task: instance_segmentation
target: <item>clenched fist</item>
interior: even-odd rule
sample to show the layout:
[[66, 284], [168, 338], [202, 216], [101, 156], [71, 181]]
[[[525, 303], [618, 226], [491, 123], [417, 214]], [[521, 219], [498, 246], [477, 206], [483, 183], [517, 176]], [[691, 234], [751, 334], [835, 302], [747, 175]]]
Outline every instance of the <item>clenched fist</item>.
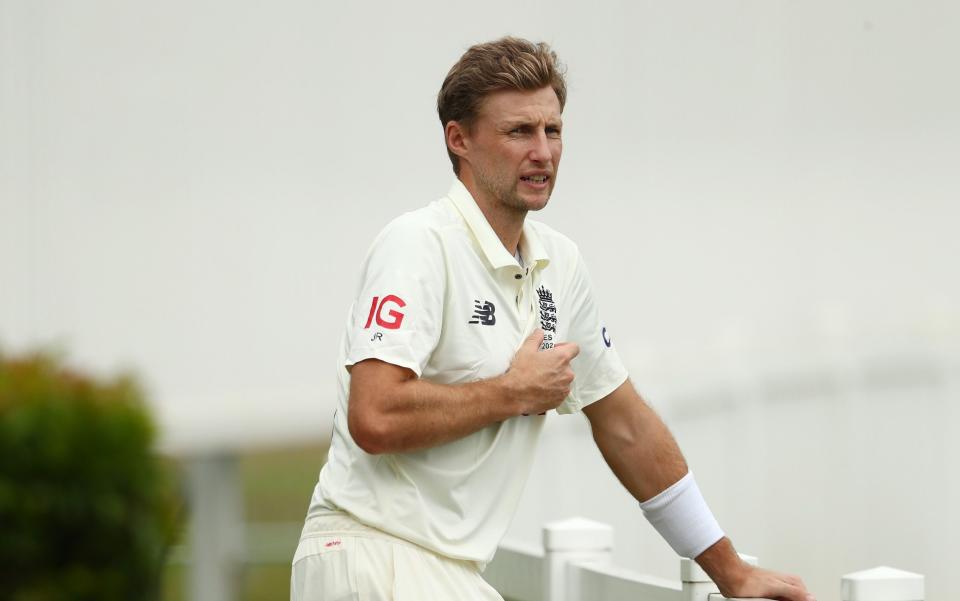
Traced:
[[539, 350], [544, 338], [543, 329], [537, 329], [524, 341], [514, 357], [508, 370], [503, 377], [503, 381], [507, 388], [509, 400], [514, 404], [518, 414], [540, 414], [557, 407], [569, 394], [574, 375], [570, 365], [571, 360], [579, 354], [579, 346], [573, 343], [561, 343], [550, 349]]

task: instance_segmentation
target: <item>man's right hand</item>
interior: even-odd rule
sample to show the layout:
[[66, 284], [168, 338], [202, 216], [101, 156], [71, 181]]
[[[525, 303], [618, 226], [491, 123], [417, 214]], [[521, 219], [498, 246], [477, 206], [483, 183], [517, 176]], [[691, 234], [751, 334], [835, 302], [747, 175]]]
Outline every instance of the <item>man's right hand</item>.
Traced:
[[560, 343], [551, 349], [539, 350], [544, 338], [544, 331], [538, 328], [524, 341], [514, 357], [508, 370], [503, 376], [503, 381], [507, 388], [511, 401], [515, 403], [520, 414], [539, 414], [558, 407], [569, 394], [574, 374], [569, 362], [579, 354], [579, 347], [574, 343]]

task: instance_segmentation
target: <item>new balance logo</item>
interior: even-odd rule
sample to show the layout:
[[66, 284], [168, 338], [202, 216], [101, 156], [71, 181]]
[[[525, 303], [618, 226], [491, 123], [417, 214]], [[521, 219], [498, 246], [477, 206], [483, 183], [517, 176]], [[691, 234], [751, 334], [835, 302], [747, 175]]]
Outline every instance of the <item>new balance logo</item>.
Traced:
[[496, 324], [495, 307], [492, 302], [475, 300], [475, 308], [473, 318], [467, 323], [492, 326]]

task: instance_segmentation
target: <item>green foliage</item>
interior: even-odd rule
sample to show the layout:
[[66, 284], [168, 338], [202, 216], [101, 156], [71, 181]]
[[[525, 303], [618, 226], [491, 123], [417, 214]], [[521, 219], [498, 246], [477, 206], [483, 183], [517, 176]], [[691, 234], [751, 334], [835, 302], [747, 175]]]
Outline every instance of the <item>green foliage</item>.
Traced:
[[0, 355], [0, 590], [9, 601], [127, 601], [157, 599], [165, 555], [176, 530], [178, 501], [166, 469], [152, 451], [155, 431], [138, 388], [129, 377], [102, 382], [65, 369], [56, 358], [39, 354], [17, 358]]

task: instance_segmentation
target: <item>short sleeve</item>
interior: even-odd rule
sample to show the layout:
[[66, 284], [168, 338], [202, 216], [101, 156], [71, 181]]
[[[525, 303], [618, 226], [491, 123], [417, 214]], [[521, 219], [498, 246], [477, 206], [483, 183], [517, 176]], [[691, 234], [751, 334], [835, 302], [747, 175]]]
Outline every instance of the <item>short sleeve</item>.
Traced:
[[628, 374], [613, 345], [611, 333], [602, 320], [588, 272], [578, 251], [567, 289], [569, 323], [566, 340], [578, 344], [581, 353], [570, 363], [575, 375], [570, 394], [557, 409], [560, 414], [580, 412], [584, 407], [608, 395], [625, 381]]
[[361, 270], [361, 279], [348, 321], [344, 367], [349, 367], [365, 359], [374, 358], [410, 369], [420, 376], [438, 342], [442, 325], [445, 272], [442, 246], [436, 232], [404, 215], [388, 225], [374, 241]]

